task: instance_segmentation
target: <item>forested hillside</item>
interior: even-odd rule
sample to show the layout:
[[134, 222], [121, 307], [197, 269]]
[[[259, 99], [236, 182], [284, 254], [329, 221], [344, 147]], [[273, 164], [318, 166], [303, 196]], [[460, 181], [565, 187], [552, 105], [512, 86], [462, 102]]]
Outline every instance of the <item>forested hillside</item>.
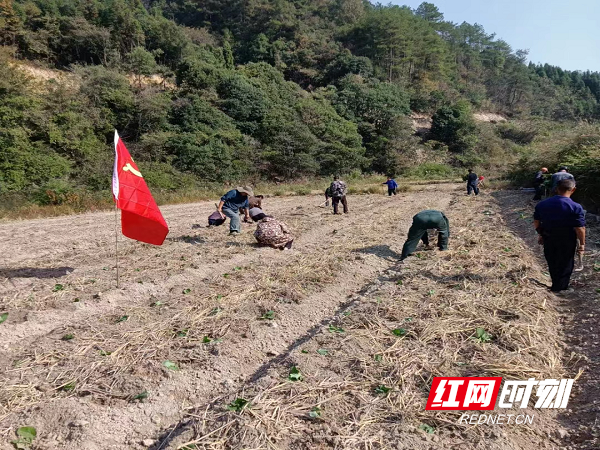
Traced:
[[[116, 127], [138, 161], [151, 188], [173, 190], [206, 184], [265, 179], [289, 180], [297, 178], [350, 172], [409, 173], [442, 172], [469, 165], [502, 172], [520, 159], [523, 167], [540, 159], [530, 147], [539, 136], [548, 140], [552, 129], [572, 130], [568, 122], [600, 119], [600, 73], [569, 72], [553, 66], [526, 64], [527, 51], [513, 49], [477, 24], [450, 24], [433, 4], [424, 3], [418, 8], [375, 5], [359, 0], [209, 0], [198, 2], [179, 0], [0, 0], [0, 191], [22, 195], [37, 203], [68, 202], [70, 192], [107, 190], [112, 164], [111, 137]], [[412, 111], [433, 116], [433, 128], [425, 136], [415, 137], [409, 117]], [[476, 110], [499, 112], [515, 121], [502, 125], [476, 124], [471, 113]], [[31, 76], [23, 68], [31, 65], [68, 73], [46, 82]], [[577, 143], [569, 139], [552, 156], [557, 161]], [[564, 125], [548, 125], [548, 121], [561, 121]], [[591, 149], [597, 149], [597, 140], [592, 139]]]

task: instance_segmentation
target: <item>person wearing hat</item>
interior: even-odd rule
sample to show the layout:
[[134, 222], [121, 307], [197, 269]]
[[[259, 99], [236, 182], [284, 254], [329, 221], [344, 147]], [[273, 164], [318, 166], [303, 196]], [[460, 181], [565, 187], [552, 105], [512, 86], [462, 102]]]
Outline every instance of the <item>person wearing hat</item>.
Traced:
[[535, 201], [541, 200], [545, 188], [544, 185], [545, 179], [544, 175], [548, 173], [548, 169], [546, 167], [542, 167], [540, 171], [538, 171], [534, 179], [535, 195], [533, 199]]
[[568, 172], [568, 168], [565, 166], [561, 166], [558, 171], [552, 175], [551, 180], [551, 192], [553, 195], [556, 194], [556, 189], [560, 181], [566, 179], [575, 180], [573, 175]]
[[249, 206], [248, 197], [254, 195], [250, 186], [242, 186], [229, 191], [221, 197], [221, 199], [217, 209], [222, 218], [229, 217], [230, 219], [230, 235], [238, 235], [241, 231], [241, 224], [239, 210], [243, 209], [245, 216], [245, 220], [249, 220]]

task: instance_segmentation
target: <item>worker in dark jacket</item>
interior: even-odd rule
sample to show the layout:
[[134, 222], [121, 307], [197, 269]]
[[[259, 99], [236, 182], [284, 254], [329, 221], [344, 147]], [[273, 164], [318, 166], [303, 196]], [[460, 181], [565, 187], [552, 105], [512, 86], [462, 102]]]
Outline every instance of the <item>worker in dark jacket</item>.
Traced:
[[548, 173], [548, 169], [546, 167], [542, 167], [540, 171], [538, 171], [535, 177], [534, 181], [535, 195], [533, 199], [535, 201], [541, 200], [543, 194], [545, 189], [544, 182], [545, 184], [545, 179], [544, 175]]
[[471, 196], [471, 192], [474, 192], [476, 196], [477, 195], [479, 194], [478, 181], [478, 176], [474, 173], [472, 169], [468, 169], [468, 174], [466, 178], [467, 184], [467, 194]]
[[575, 181], [571, 179], [564, 179], [559, 181], [556, 188], [557, 194], [537, 204], [534, 213], [534, 226], [539, 236], [539, 243], [544, 246], [544, 254], [547, 261], [552, 282], [551, 291], [558, 292], [568, 290], [570, 280], [574, 267], [574, 257], [576, 252], [582, 255], [585, 249], [585, 213], [581, 205], [570, 199], [575, 190]]
[[425, 210], [420, 212], [413, 217], [413, 221], [408, 233], [408, 237], [403, 247], [401, 258], [402, 261], [416, 250], [419, 240], [422, 240], [425, 245], [429, 246], [428, 229], [438, 229], [438, 240], [437, 245], [440, 250], [447, 250], [450, 233], [449, 226], [449, 222], [447, 218], [441, 211], [433, 210]]

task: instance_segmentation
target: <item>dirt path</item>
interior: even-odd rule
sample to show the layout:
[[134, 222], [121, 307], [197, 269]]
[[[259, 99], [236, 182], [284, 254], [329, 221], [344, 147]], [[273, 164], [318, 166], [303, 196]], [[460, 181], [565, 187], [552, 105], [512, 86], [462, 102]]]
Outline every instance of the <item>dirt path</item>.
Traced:
[[[0, 224], [0, 312], [9, 312], [8, 320], [0, 325], [0, 440], [7, 449], [17, 427], [30, 424], [39, 430], [35, 449], [123, 449], [208, 448], [384, 448], [400, 439], [407, 448], [532, 448], [556, 448], [557, 440], [546, 431], [557, 423], [553, 414], [540, 415], [541, 428], [501, 432], [451, 427], [452, 417], [425, 415], [421, 403], [431, 376], [472, 373], [502, 376], [532, 374], [546, 377], [563, 374], [556, 336], [547, 336], [559, 323], [546, 292], [527, 281], [529, 272], [539, 276], [541, 270], [525, 243], [510, 233], [494, 197], [464, 198], [461, 185], [438, 185], [390, 198], [374, 195], [351, 197], [351, 215], [335, 216], [316, 206], [322, 199], [314, 196], [267, 199], [266, 211], [284, 220], [298, 235], [291, 253], [256, 247], [249, 225], [240, 237], [228, 238], [225, 227], [210, 229], [202, 227], [214, 207], [211, 202], [162, 208], [171, 230], [167, 242], [159, 248], [120, 239], [121, 289], [114, 288], [114, 215], [104, 213]], [[452, 250], [444, 254], [426, 252], [399, 266], [398, 255], [413, 214], [423, 209], [444, 209], [452, 224]], [[251, 413], [236, 414], [223, 408], [236, 397], [253, 399]], [[493, 331], [494, 343], [477, 345], [471, 337], [479, 325]], [[291, 367], [300, 366], [305, 381], [298, 385], [285, 380]], [[390, 395], [372, 397], [373, 384], [391, 385]], [[310, 410], [322, 407], [331, 417], [307, 421]], [[408, 330], [400, 341], [389, 332], [400, 325]], [[430, 435], [418, 427], [427, 422], [437, 431]], [[490, 247], [489, 236], [495, 236], [501, 248]]]

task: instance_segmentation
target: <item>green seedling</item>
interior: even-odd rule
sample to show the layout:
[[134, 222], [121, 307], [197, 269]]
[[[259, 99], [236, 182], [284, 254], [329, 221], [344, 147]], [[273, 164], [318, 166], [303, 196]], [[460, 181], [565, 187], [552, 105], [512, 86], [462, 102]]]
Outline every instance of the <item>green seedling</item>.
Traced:
[[250, 408], [251, 405], [249, 401], [243, 398], [236, 398], [235, 400], [230, 403], [227, 407], [227, 409], [231, 411], [240, 412], [247, 408]]
[[128, 315], [125, 315], [121, 316], [121, 317], [117, 319], [116, 323], [120, 323], [128, 320], [129, 316]]
[[406, 335], [408, 331], [402, 328], [398, 328], [393, 330], [392, 331], [392, 332], [395, 336], [402, 337]]
[[185, 294], [189, 294], [191, 291], [191, 289], [187, 288], [183, 290], [182, 293]]
[[403, 281], [401, 280], [397, 280], [396, 283], [396, 285], [401, 286], [403, 285]]
[[154, 307], [159, 307], [165, 304], [161, 301], [156, 301], [154, 302], [149, 306]]
[[176, 335], [178, 336], [176, 337], [187, 337], [189, 333], [189, 329], [184, 329], [177, 331]]
[[289, 373], [288, 378], [290, 381], [294, 381], [294, 382], [303, 380], [303, 376], [299, 370], [296, 366], [292, 366]]
[[76, 382], [72, 381], [74, 382], [70, 382], [60, 387], [60, 389], [64, 391], [69, 392], [74, 390], [76, 386]]
[[72, 334], [65, 334], [61, 339], [64, 341], [68, 341], [74, 339], [74, 335]]
[[344, 333], [345, 331], [342, 327], [338, 327], [330, 324], [328, 328], [328, 331], [331, 333]]
[[134, 396], [132, 400], [144, 400], [148, 398], [149, 396], [148, 392], [146, 391], [144, 391]]
[[224, 272], [223, 277], [227, 279], [228, 277], [229, 279], [230, 275], [229, 273], [225, 273]]
[[485, 343], [491, 341], [491, 335], [483, 328], [477, 328], [476, 331], [475, 340], [480, 341], [478, 342]]
[[37, 436], [37, 430], [33, 427], [26, 426], [18, 428], [16, 433], [18, 438], [12, 441], [11, 442], [16, 449], [29, 449], [33, 442]]
[[112, 354], [112, 352], [110, 351], [99, 350], [101, 351], [99, 352], [101, 356], [108, 356]]
[[317, 419], [321, 417], [321, 408], [317, 406], [314, 406], [309, 413], [309, 417], [313, 419]]
[[203, 343], [209, 343], [213, 341], [213, 339], [212, 339], [208, 336], [204, 336], [202, 340]]
[[310, 352], [308, 350], [304, 349], [300, 351], [302, 352], [300, 353], [307, 354]]
[[234, 271], [241, 271], [242, 269], [242, 267], [236, 266], [238, 267], [234, 267]]
[[64, 290], [64, 285], [60, 284], [55, 284], [54, 288], [51, 290], [54, 292], [56, 292]]
[[389, 388], [384, 385], [378, 385], [374, 390], [374, 392], [378, 395], [387, 395], [391, 390], [391, 388]]
[[432, 289], [428, 291], [428, 295], [431, 296], [433, 296], [435, 294], [435, 290]]
[[380, 354], [375, 354], [373, 357], [376, 362], [381, 362], [382, 360], [382, 355]]
[[168, 369], [174, 371], [178, 371], [179, 369], [179, 368], [176, 364], [168, 360], [163, 362], [163, 366]]
[[275, 312], [271, 310], [269, 310], [260, 317], [259, 316], [259, 320], [271, 320], [275, 319]]
[[80, 302], [80, 298], [76, 298], [72, 301], [75, 302]]
[[419, 429], [429, 434], [433, 434], [435, 431], [435, 427], [425, 424], [421, 424], [419, 427]]
[[318, 348], [317, 353], [323, 356], [327, 356], [329, 355], [329, 351], [326, 349], [319, 349]]
[[509, 253], [513, 250], [509, 247], [505, 247], [504, 249], [503, 247], [503, 251], [507, 253]]
[[9, 313], [2, 313], [4, 314], [0, 314], [0, 324], [6, 321], [9, 315]]

